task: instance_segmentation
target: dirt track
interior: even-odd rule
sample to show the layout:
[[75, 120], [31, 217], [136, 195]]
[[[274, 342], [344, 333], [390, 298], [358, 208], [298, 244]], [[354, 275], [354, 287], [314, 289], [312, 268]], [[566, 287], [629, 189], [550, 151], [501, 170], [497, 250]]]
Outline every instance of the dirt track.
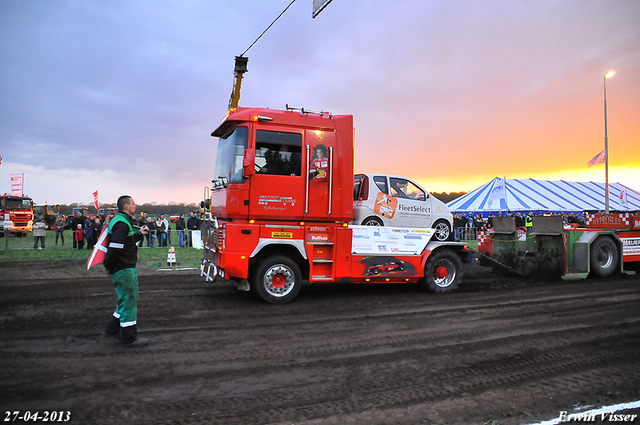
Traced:
[[533, 283], [517, 279], [497, 279], [481, 268], [468, 274], [459, 293], [441, 295], [422, 294], [410, 286], [305, 285], [297, 301], [283, 306], [266, 305], [228, 284], [213, 285], [194, 275], [140, 277], [139, 334], [152, 340], [149, 347], [129, 350], [99, 335], [116, 301], [109, 278], [54, 280], [2, 280], [0, 298], [0, 390], [2, 411], [71, 411], [71, 423], [140, 424], [173, 423], [248, 424], [482, 424], [493, 419], [504, 424], [528, 423], [558, 417], [560, 410], [569, 410], [578, 405], [600, 405], [640, 399], [640, 283], [638, 276], [573, 282]]

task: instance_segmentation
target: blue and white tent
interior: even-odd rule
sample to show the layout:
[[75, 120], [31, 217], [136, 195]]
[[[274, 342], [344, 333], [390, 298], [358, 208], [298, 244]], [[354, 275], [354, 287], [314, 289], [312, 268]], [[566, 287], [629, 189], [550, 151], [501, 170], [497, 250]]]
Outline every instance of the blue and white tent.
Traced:
[[[476, 213], [486, 215], [509, 211], [534, 212], [568, 212], [605, 211], [605, 183], [583, 182], [549, 181], [530, 179], [504, 179], [496, 177], [486, 184], [448, 203], [452, 213]], [[610, 183], [610, 195], [609, 210], [623, 212], [640, 210], [640, 193], [617, 183]]]

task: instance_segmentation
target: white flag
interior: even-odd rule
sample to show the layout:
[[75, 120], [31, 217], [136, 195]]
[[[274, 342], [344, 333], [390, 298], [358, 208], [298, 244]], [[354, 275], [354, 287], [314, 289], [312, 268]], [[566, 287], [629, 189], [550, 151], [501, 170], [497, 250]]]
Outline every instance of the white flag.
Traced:
[[625, 187], [624, 186], [619, 196], [620, 204], [622, 206], [628, 208], [627, 192], [627, 188]]
[[488, 206], [490, 209], [494, 200], [506, 199], [506, 186], [505, 179], [498, 178], [494, 183], [493, 187], [490, 194], [488, 198]]

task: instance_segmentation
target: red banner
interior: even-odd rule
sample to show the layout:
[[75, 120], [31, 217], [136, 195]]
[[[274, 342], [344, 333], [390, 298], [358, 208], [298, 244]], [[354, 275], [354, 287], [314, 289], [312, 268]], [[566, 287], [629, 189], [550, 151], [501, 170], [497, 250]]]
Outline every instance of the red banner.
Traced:
[[94, 199], [94, 205], [98, 213], [99, 211], [98, 193], [98, 191], [96, 191], [93, 193]]

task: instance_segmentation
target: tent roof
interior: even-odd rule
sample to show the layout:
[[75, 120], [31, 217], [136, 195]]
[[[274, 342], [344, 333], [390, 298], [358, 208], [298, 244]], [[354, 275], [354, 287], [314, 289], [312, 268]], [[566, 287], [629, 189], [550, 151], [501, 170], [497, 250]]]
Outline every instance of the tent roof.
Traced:
[[[469, 193], [448, 203], [452, 213], [469, 212], [496, 213], [502, 211], [525, 211], [564, 212], [605, 211], [604, 201], [605, 183], [583, 182], [550, 181], [530, 179], [506, 179], [506, 198], [489, 200], [490, 195], [495, 186], [499, 186], [503, 179], [496, 177], [491, 181]], [[640, 193], [631, 189], [627, 188], [627, 205], [622, 204], [621, 198], [625, 186], [618, 183], [610, 183], [610, 199], [609, 206], [611, 211], [633, 211], [640, 210]]]

